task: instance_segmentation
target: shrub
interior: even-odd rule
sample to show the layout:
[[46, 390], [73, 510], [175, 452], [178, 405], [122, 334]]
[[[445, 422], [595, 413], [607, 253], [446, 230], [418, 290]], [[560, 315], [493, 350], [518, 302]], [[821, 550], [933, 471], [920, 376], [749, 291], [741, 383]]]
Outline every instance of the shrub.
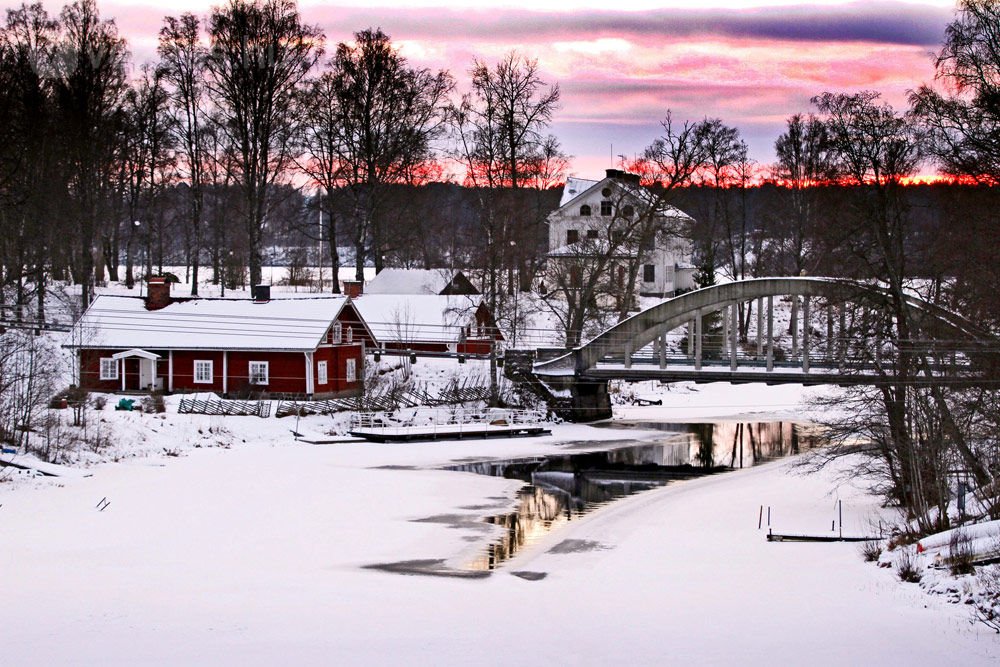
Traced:
[[882, 544], [880, 540], [869, 540], [861, 543], [860, 550], [865, 562], [877, 562], [882, 554]]
[[896, 561], [897, 575], [901, 581], [911, 583], [919, 583], [923, 576], [918, 567], [916, 559], [912, 551], [904, 548], [901, 551]]
[[166, 410], [163, 394], [159, 392], [153, 392], [142, 399], [142, 403], [143, 411], [147, 413], [164, 413]]
[[994, 565], [982, 568], [977, 576], [977, 581], [979, 589], [979, 595], [973, 605], [973, 618], [1000, 634], [1000, 566]]
[[970, 537], [963, 530], [957, 529], [952, 532], [949, 542], [949, 555], [946, 561], [953, 576], [972, 574], [975, 570], [973, 563], [974, 559], [974, 554], [972, 549]]

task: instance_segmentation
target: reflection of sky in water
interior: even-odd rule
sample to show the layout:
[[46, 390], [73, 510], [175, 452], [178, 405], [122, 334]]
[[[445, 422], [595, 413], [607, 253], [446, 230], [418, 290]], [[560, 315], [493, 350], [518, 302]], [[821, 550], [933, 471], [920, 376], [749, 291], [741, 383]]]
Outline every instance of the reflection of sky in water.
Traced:
[[710, 473], [722, 468], [745, 467], [795, 453], [812, 446], [814, 438], [804, 435], [802, 426], [786, 422], [724, 422], [703, 424], [657, 424], [656, 428], [668, 434], [659, 442], [621, 447], [604, 451], [515, 460], [482, 462], [453, 466], [448, 469], [522, 480], [527, 484], [518, 491], [515, 510], [487, 518], [488, 522], [501, 527], [503, 532], [466, 568], [474, 570], [491, 570], [513, 557], [516, 553], [564, 524], [616, 499], [678, 480]]

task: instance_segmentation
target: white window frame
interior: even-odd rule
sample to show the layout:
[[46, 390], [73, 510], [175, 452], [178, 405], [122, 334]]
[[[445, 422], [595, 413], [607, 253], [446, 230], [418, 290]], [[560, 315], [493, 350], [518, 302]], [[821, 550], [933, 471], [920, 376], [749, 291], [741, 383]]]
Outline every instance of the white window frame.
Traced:
[[[100, 359], [99, 378], [103, 381], [119, 380], [119, 367], [118, 360], [111, 357], [102, 357]], [[112, 372], [108, 372], [109, 368]]]
[[[193, 383], [200, 384], [214, 384], [214, 360], [193, 360]], [[200, 379], [199, 368], [207, 368], [207, 379]]]
[[339, 321], [334, 323], [333, 328], [333, 344], [342, 344], [342, 326]]
[[328, 366], [327, 361], [318, 361], [317, 364], [317, 385], [328, 385]]
[[346, 360], [345, 376], [347, 382], [357, 382], [357, 370], [356, 359], [350, 358]]
[[[248, 368], [248, 380], [251, 385], [265, 385], [269, 384], [269, 362], [265, 361], [249, 361]], [[255, 366], [257, 370], [255, 373]]]
[[349, 344], [353, 343], [354, 337], [354, 332], [352, 326], [348, 326], [347, 331], [346, 338], [346, 342]]

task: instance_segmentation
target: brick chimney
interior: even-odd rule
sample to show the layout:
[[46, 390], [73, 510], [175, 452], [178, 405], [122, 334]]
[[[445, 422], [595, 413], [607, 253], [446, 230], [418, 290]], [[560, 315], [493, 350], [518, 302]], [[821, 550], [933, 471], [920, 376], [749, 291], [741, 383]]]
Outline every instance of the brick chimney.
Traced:
[[344, 280], [344, 294], [350, 298], [357, 298], [363, 294], [363, 281], [351, 280]]
[[161, 309], [167, 306], [171, 303], [170, 284], [164, 276], [150, 276], [147, 281], [148, 287], [146, 302], [146, 310], [156, 310]]

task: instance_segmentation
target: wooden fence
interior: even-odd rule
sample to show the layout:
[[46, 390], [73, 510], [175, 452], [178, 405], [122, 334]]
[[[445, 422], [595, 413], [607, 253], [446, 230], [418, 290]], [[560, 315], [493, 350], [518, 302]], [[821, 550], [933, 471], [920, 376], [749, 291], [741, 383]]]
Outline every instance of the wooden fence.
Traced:
[[220, 399], [201, 400], [190, 398], [182, 398], [178, 408], [178, 414], [201, 414], [217, 416], [254, 416], [265, 418], [270, 417], [271, 405], [270, 401], [244, 401]]

